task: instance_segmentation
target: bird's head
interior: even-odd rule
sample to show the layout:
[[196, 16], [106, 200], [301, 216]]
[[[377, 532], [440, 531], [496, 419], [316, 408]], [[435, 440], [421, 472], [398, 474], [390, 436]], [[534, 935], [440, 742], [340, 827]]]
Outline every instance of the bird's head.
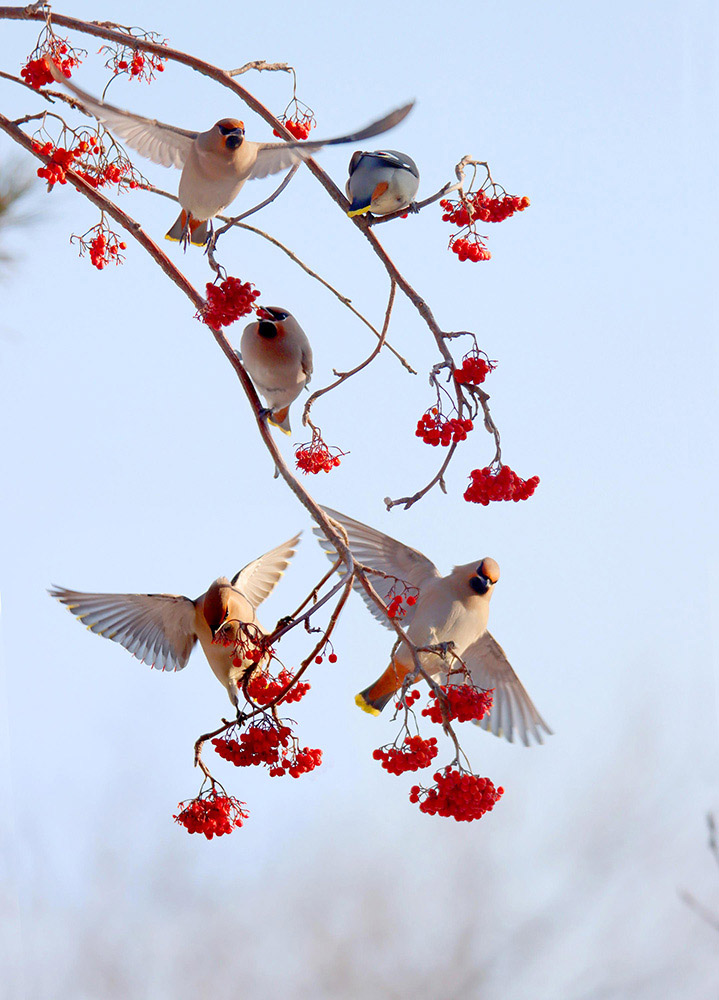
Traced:
[[282, 323], [287, 320], [290, 314], [285, 310], [278, 307], [271, 307], [263, 306], [257, 309], [258, 322], [257, 331], [259, 336], [266, 340], [271, 340], [277, 337], [277, 335], [283, 331]]
[[474, 573], [469, 580], [469, 584], [472, 590], [477, 594], [481, 596], [488, 595], [500, 577], [500, 571], [497, 563], [493, 558], [485, 557], [476, 568]]
[[227, 619], [229, 611], [228, 600], [231, 589], [230, 581], [224, 577], [220, 577], [211, 584], [205, 596], [202, 609], [204, 617], [211, 632], [213, 641]]
[[233, 152], [241, 146], [244, 141], [245, 130], [243, 121], [228, 118], [217, 122], [213, 129], [214, 137], [220, 149], [224, 149]]

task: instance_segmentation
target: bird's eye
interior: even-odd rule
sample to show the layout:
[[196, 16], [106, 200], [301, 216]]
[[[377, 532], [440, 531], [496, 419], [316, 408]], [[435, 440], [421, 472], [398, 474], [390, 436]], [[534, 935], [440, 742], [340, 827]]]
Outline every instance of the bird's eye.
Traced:
[[479, 564], [481, 565], [477, 567], [476, 572], [479, 576], [483, 575], [483, 564]]

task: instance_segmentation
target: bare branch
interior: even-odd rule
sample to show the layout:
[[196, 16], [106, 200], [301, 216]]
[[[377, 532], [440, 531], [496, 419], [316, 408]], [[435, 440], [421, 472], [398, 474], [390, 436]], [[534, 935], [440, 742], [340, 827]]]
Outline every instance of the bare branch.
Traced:
[[231, 77], [239, 76], [250, 70], [267, 71], [279, 71], [293, 73], [293, 67], [286, 63], [269, 63], [264, 60], [253, 60], [236, 69], [227, 71], [227, 74]]

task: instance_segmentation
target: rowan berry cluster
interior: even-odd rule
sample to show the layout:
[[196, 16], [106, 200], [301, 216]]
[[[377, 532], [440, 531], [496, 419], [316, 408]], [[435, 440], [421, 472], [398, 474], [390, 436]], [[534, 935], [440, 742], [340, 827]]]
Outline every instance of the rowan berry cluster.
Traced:
[[241, 827], [249, 815], [244, 803], [233, 797], [217, 793], [213, 784], [209, 791], [192, 800], [179, 803], [178, 807], [181, 811], [173, 818], [187, 829], [188, 833], [202, 833], [209, 841], [214, 836], [220, 836], [231, 833], [233, 829]]
[[434, 774], [435, 785], [428, 789], [413, 785], [410, 791], [410, 803], [420, 803], [420, 811], [432, 815], [437, 814], [444, 817], [452, 817], [456, 820], [469, 822], [482, 817], [486, 812], [491, 811], [505, 790], [500, 786], [496, 788], [491, 780], [448, 767]]
[[241, 317], [250, 314], [254, 307], [254, 301], [262, 294], [249, 282], [241, 282], [239, 278], [229, 276], [219, 284], [206, 283], [206, 304], [200, 316], [207, 325], [215, 329], [229, 325]]
[[77, 243], [79, 248], [79, 256], [84, 256], [85, 252], [89, 252], [91, 262], [97, 269], [102, 270], [110, 263], [121, 264], [125, 259], [121, 251], [126, 250], [126, 243], [120, 240], [117, 234], [112, 231], [107, 225], [103, 215], [100, 222], [83, 235], [71, 237], [71, 243]]
[[[338, 658], [334, 651], [334, 649], [331, 642], [329, 644], [331, 651], [327, 657], [329, 663], [333, 664], [336, 663]], [[320, 664], [322, 663], [324, 658], [322, 654], [318, 654], [315, 658], [315, 663]]]
[[[246, 693], [257, 705], [264, 706], [275, 700], [284, 688], [293, 681], [293, 675], [283, 667], [276, 679], [265, 670], [255, 671], [246, 686]], [[294, 703], [300, 701], [310, 689], [310, 683], [297, 681], [280, 700], [277, 704]]]
[[[392, 590], [387, 596], [391, 600], [387, 606], [388, 618], [402, 620], [406, 615], [409, 607], [414, 606], [419, 592], [416, 588], [405, 587], [404, 591], [399, 594], [392, 595]], [[407, 607], [402, 607], [402, 603], [406, 603]], [[408, 591], [415, 591], [415, 594], [408, 593]]]
[[232, 730], [223, 736], [212, 740], [212, 744], [220, 757], [240, 767], [276, 764], [279, 760], [281, 749], [289, 746], [292, 735], [291, 727], [286, 726], [271, 724], [250, 726], [239, 734], [239, 741], [228, 735]]
[[46, 33], [44, 39], [39, 42], [36, 48], [20, 71], [20, 75], [27, 85], [37, 90], [54, 82], [47, 60], [51, 60], [57, 68], [66, 78], [70, 78], [72, 70], [79, 65], [86, 52], [82, 49], [74, 49], [67, 40], [50, 34]]
[[408, 771], [416, 771], [430, 766], [432, 761], [438, 754], [436, 737], [425, 740], [417, 736], [406, 736], [403, 744], [400, 748], [392, 746], [379, 748], [373, 751], [373, 758], [380, 761], [383, 768], [392, 774], [399, 775]]
[[269, 770], [270, 776], [283, 776], [287, 773], [296, 778], [315, 769], [322, 764], [322, 750], [305, 747], [301, 750], [297, 748], [290, 751], [290, 756], [284, 753], [280, 762]]
[[[156, 72], [163, 72], [166, 58], [140, 49], [127, 46], [114, 46], [108, 45], [101, 48], [100, 52], [109, 53], [110, 57], [105, 64], [106, 68], [111, 70], [115, 76], [125, 74], [132, 79], [149, 83], [154, 80]], [[167, 40], [153, 32], [148, 33], [142, 32], [143, 37], [158, 44], [166, 44]]]
[[433, 446], [439, 446], [448, 447], [452, 442], [456, 443], [465, 440], [469, 431], [473, 429], [473, 421], [468, 418], [448, 418], [441, 413], [436, 406], [425, 412], [418, 422], [415, 434], [425, 442]]
[[313, 432], [313, 437], [310, 443], [299, 445], [295, 451], [296, 467], [306, 474], [317, 474], [322, 471], [329, 472], [340, 465], [340, 458], [346, 454], [336, 447], [332, 448], [328, 447], [318, 432]]
[[[490, 710], [492, 706], [492, 690], [483, 691], [470, 684], [451, 684], [440, 688], [446, 698], [447, 721], [455, 721], [461, 722], [481, 720]], [[422, 716], [428, 717], [432, 722], [442, 724], [443, 720], [440, 700], [434, 690], [429, 691], [429, 702], [426, 708], [422, 710]]]
[[490, 502], [503, 500], [516, 502], [527, 499], [533, 495], [540, 480], [536, 475], [525, 481], [505, 464], [498, 468], [490, 466], [478, 470], [474, 470], [470, 473], [471, 483], [463, 495], [465, 500], [487, 506]]
[[57, 182], [62, 185], [66, 184], [66, 171], [71, 168], [74, 160], [79, 155], [79, 150], [73, 149], [55, 148], [52, 142], [41, 143], [36, 140], [32, 140], [32, 147], [34, 151], [50, 158], [50, 162], [37, 169], [37, 175], [47, 181], [47, 189], [49, 193]]
[[450, 238], [449, 247], [458, 257], [460, 261], [464, 261], [469, 260], [475, 262], [487, 260], [491, 259], [491, 253], [483, 242], [483, 238], [475, 231], [472, 229], [464, 236], [459, 233]]
[[405, 707], [410, 710], [413, 704], [420, 698], [420, 692], [416, 688], [415, 690], [406, 692], [405, 696], [395, 703], [395, 707], [398, 711]]
[[[311, 131], [316, 125], [316, 119], [311, 109], [297, 100], [293, 98], [288, 105], [282, 115], [277, 118], [298, 141], [307, 139]], [[278, 131], [273, 128], [273, 135], [282, 137]]]
[[440, 206], [444, 211], [442, 220], [461, 227], [467, 227], [475, 220], [479, 219], [484, 222], [499, 222], [503, 221], [517, 212], [524, 211], [530, 204], [529, 198], [504, 194], [498, 197], [490, 197], [485, 190], [480, 189], [474, 193], [470, 193], [464, 199], [444, 199], [440, 201]]
[[497, 366], [485, 357], [480, 356], [478, 352], [474, 351], [467, 354], [463, 359], [462, 365], [458, 368], [454, 370], [454, 379], [459, 384], [479, 385], [483, 383], [487, 375]]
[[66, 171], [70, 169], [79, 177], [95, 189], [111, 184], [135, 189], [143, 179], [130, 162], [119, 150], [114, 141], [110, 139], [114, 159], [108, 159], [101, 136], [87, 130], [76, 132], [64, 128], [60, 139], [72, 137], [71, 144], [67, 149], [60, 145], [56, 146], [52, 141], [41, 142], [37, 137], [32, 140], [32, 147], [34, 151], [50, 158], [50, 163], [37, 169], [37, 175], [47, 180], [49, 192], [55, 183], [66, 184]]

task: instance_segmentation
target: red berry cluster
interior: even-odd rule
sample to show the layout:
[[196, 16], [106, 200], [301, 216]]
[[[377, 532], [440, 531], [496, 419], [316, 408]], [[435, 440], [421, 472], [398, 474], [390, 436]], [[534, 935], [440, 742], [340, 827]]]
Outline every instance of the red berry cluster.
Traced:
[[382, 767], [392, 774], [399, 775], [408, 771], [416, 771], [429, 766], [438, 753], [436, 737], [425, 740], [418, 735], [406, 737], [401, 748], [394, 747], [380, 748], [373, 751], [373, 758], [380, 761]]
[[403, 608], [402, 605], [405, 601], [407, 606], [411, 607], [415, 605], [417, 597], [411, 593], [407, 595], [407, 590], [415, 590], [417, 595], [419, 592], [414, 588], [410, 588], [406, 587], [403, 593], [392, 596], [390, 602], [387, 607], [387, 613], [389, 618], [402, 620], [407, 614], [407, 608]]
[[[284, 667], [275, 680], [267, 671], [258, 671], [254, 673], [248, 682], [246, 689], [248, 696], [259, 705], [264, 706], [273, 701], [288, 684], [292, 682], [293, 676]], [[277, 704], [299, 702], [310, 689], [310, 683], [297, 681]]]
[[114, 161], [108, 161], [105, 156], [105, 148], [101, 141], [100, 136], [83, 130], [79, 135], [72, 133], [77, 142], [69, 148], [55, 147], [51, 141], [41, 142], [35, 139], [31, 142], [34, 151], [51, 158], [50, 163], [38, 169], [37, 174], [48, 181], [48, 191], [52, 190], [55, 183], [66, 184], [66, 170], [72, 169], [74, 173], [95, 189], [111, 184], [124, 185], [130, 188], [138, 187], [140, 175], [136, 172], [131, 162], [121, 155], [117, 155]]
[[165, 60], [161, 57], [135, 50], [129, 62], [126, 57], [114, 59], [112, 68], [116, 74], [127, 73], [131, 79], [144, 80], [149, 83], [154, 79], [155, 72], [163, 72]]
[[45, 42], [40, 44], [19, 72], [25, 83], [37, 90], [54, 82], [47, 61], [49, 58], [66, 78], [70, 78], [72, 69], [79, 65], [81, 61], [80, 52], [84, 54], [84, 50], [74, 50], [65, 39], [53, 36], [48, 36]]
[[[301, 105], [299, 101], [293, 99], [283, 113], [278, 119], [297, 141], [307, 139], [312, 128], [316, 127], [316, 120], [312, 111], [305, 105]], [[278, 131], [273, 128], [273, 134], [278, 137], [282, 137]]]
[[420, 811], [432, 815], [437, 814], [444, 817], [453, 817], [458, 821], [471, 821], [479, 818], [492, 809], [504, 792], [501, 786], [496, 788], [491, 780], [447, 767], [443, 772], [437, 772], [434, 776], [435, 785], [428, 790], [414, 785], [410, 791], [410, 802], [420, 802]]
[[220, 757], [242, 767], [277, 763], [280, 758], [280, 747], [288, 747], [292, 734], [290, 727], [271, 724], [267, 727], [251, 726], [240, 734], [239, 740], [226, 736], [213, 739], [212, 744]]
[[420, 698], [420, 691], [416, 689], [413, 691], [408, 691], [404, 697], [395, 703], [396, 709], [400, 710], [404, 707], [411, 709], [413, 704]]
[[56, 183], [66, 185], [66, 171], [72, 167], [73, 161], [79, 154], [78, 149], [55, 148], [52, 142], [41, 143], [36, 140], [32, 140], [32, 147], [34, 151], [50, 158], [50, 163], [37, 169], [37, 175], [47, 181], [49, 192]]
[[330, 449], [325, 443], [320, 434], [313, 433], [313, 437], [310, 443], [301, 445], [295, 450], [296, 467], [305, 473], [317, 474], [322, 471], [329, 472], [340, 465], [340, 457], [346, 454], [338, 448]]
[[102, 270], [107, 264], [112, 262], [118, 264], [124, 261], [124, 256], [119, 252], [126, 249], [126, 243], [118, 240], [117, 235], [109, 231], [100, 231], [89, 244], [89, 251], [91, 262], [97, 269]]
[[525, 481], [506, 465], [502, 465], [499, 469], [487, 467], [478, 470], [474, 470], [470, 473], [471, 483], [463, 495], [465, 500], [487, 506], [490, 502], [504, 500], [517, 502], [531, 497], [540, 481], [539, 477], [535, 476]]
[[500, 197], [489, 197], [483, 189], [471, 194], [467, 195], [465, 201], [460, 198], [454, 200], [446, 199], [440, 200], [440, 206], [444, 212], [442, 220], [461, 227], [467, 227], [478, 219], [484, 222], [500, 222], [511, 216], [516, 212], [524, 211], [530, 204], [529, 198], [516, 196], [504, 195]]
[[471, 419], [447, 418], [434, 407], [424, 413], [417, 425], [415, 434], [425, 442], [433, 446], [441, 445], [446, 448], [453, 442], [459, 442], [465, 440], [469, 431], [474, 427]]
[[[489, 712], [492, 706], [492, 690], [483, 691], [469, 684], [451, 684], [440, 688], [447, 698], [448, 721], [479, 721]], [[442, 713], [440, 703], [434, 690], [430, 690], [428, 706], [420, 713], [435, 723], [443, 723]]]
[[475, 262], [487, 260], [491, 259], [491, 253], [484, 244], [481, 236], [474, 231], [469, 231], [464, 238], [459, 233], [452, 237], [449, 242], [449, 247], [453, 252], [457, 254], [460, 261], [464, 261], [469, 260]]
[[283, 776], [287, 773], [296, 778], [315, 769], [322, 764], [322, 750], [305, 747], [301, 750], [297, 749], [292, 750], [290, 756], [284, 753], [279, 764], [269, 769], [270, 776]]
[[[333, 650], [328, 656], [328, 662], [333, 664], [337, 662], [338, 657]], [[323, 662], [323, 656], [318, 654], [315, 658], [315, 663], [320, 664]]]
[[206, 288], [206, 304], [200, 316], [207, 325], [215, 329], [229, 325], [241, 317], [250, 314], [254, 306], [254, 302], [261, 294], [258, 290], [254, 290], [250, 282], [241, 282], [239, 278], [229, 276], [220, 285], [207, 283]]
[[454, 379], [459, 384], [479, 385], [483, 383], [486, 377], [497, 366], [475, 352], [471, 352], [463, 358], [463, 362], [460, 368], [454, 370]]
[[186, 803], [182, 802], [178, 804], [179, 814], [172, 818], [185, 827], [190, 834], [203, 833], [209, 841], [213, 837], [231, 833], [234, 828], [240, 828], [249, 815], [244, 803], [231, 796], [217, 794], [213, 786], [210, 791]]

